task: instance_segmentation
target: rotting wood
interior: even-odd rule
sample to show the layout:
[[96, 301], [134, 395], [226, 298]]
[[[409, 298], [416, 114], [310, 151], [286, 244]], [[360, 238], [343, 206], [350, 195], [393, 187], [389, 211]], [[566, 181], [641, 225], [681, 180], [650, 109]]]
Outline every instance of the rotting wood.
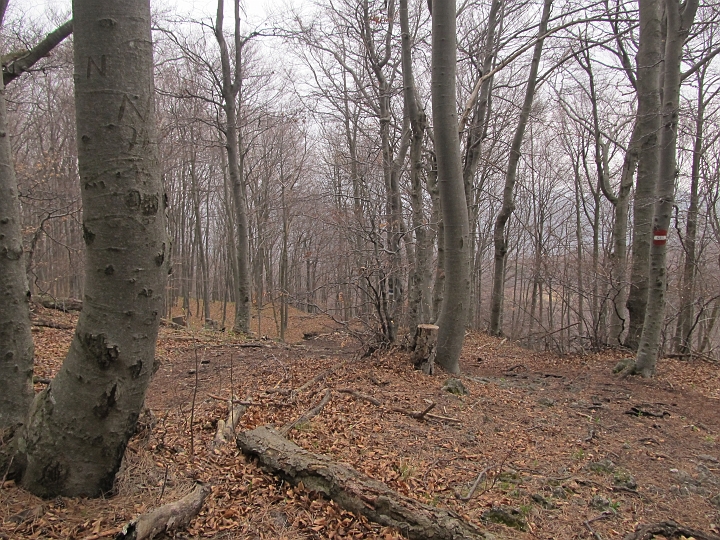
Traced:
[[218, 420], [216, 432], [212, 444], [214, 449], [219, 447], [232, 440], [235, 435], [235, 430], [240, 419], [247, 410], [247, 406], [253, 404], [252, 402], [229, 399], [227, 400], [228, 408], [228, 417], [224, 420]]
[[45, 327], [54, 329], [65, 330], [71, 330], [75, 328], [74, 326], [66, 324], [59, 323], [51, 321], [42, 320], [38, 319], [38, 320], [31, 321], [32, 326], [37, 327]]
[[434, 374], [434, 363], [436, 355], [437, 338], [439, 331], [439, 327], [432, 324], [418, 324], [416, 330], [414, 341], [415, 345], [412, 354], [412, 358], [415, 369], [418, 369], [429, 375]]
[[286, 435], [287, 433], [298, 425], [308, 422], [309, 420], [318, 415], [331, 399], [332, 393], [330, 389], [326, 389], [323, 397], [319, 404], [306, 412], [295, 420], [284, 425], [279, 431], [282, 435]]
[[198, 484], [191, 492], [181, 499], [175, 502], [167, 504], [141, 515], [127, 524], [117, 536], [115, 540], [151, 540], [160, 534], [185, 527], [199, 512], [206, 498], [212, 490], [208, 485]]
[[679, 538], [683, 537], [690, 538], [694, 538], [697, 540], [720, 540], [719, 536], [683, 526], [673, 521], [667, 521], [645, 525], [638, 525], [635, 531], [625, 536], [623, 540], [650, 540], [655, 536], [660, 535], [666, 538]]
[[394, 491], [384, 484], [363, 474], [347, 465], [335, 462], [327, 456], [314, 454], [301, 448], [285, 438], [272, 427], [264, 426], [241, 433], [237, 437], [238, 448], [246, 455], [257, 456], [261, 464], [270, 471], [295, 485], [302, 483], [305, 488], [325, 495], [347, 510], [365, 516], [370, 520], [385, 526], [398, 527], [409, 539], [436, 540], [467, 540], [485, 538], [481, 530], [452, 511], [424, 504]]
[[65, 312], [74, 311], [81, 311], [83, 304], [82, 300], [71, 298], [55, 298], [47, 296], [41, 296], [39, 297], [34, 297], [34, 301], [46, 308], [53, 309]]

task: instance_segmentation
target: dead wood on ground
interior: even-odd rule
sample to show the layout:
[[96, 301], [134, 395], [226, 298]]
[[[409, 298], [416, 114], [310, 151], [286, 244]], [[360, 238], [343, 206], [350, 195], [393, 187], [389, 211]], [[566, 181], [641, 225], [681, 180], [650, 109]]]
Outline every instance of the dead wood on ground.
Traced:
[[335, 462], [326, 456], [310, 453], [284, 438], [276, 429], [265, 426], [239, 434], [237, 438], [238, 447], [247, 455], [256, 456], [264, 467], [295, 485], [302, 483], [305, 488], [324, 494], [349, 511], [366, 516], [370, 520], [385, 526], [396, 527], [411, 539], [440, 540], [480, 539], [484, 537], [479, 528], [465, 521], [455, 512], [424, 504], [416, 500], [397, 493], [384, 484], [361, 473], [347, 465]]
[[654, 536], [661, 535], [668, 539], [675, 538], [694, 538], [697, 540], [720, 540], [720, 536], [703, 532], [698, 530], [683, 526], [673, 521], [667, 521], [645, 525], [639, 525], [634, 532], [625, 536], [624, 540], [651, 540]]
[[330, 389], [326, 389], [324, 396], [317, 406], [307, 411], [295, 420], [286, 424], [279, 430], [282, 435], [286, 435], [287, 433], [298, 425], [306, 423], [311, 419], [319, 414], [326, 405], [330, 401], [332, 393]]
[[115, 539], [118, 540], [151, 540], [160, 534], [183, 528], [198, 514], [206, 498], [211, 493], [211, 487], [199, 483], [190, 493], [178, 501], [167, 504], [141, 515], [127, 524]]

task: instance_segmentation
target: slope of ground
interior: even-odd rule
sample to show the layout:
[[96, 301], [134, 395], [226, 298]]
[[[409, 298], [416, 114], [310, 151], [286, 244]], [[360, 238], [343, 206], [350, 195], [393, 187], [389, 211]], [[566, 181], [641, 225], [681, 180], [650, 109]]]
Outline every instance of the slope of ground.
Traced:
[[[426, 376], [413, 370], [407, 354], [396, 351], [359, 359], [354, 342], [325, 318], [293, 312], [287, 344], [264, 340], [248, 343], [216, 332], [162, 328], [158, 356], [162, 363], [152, 382], [138, 434], [131, 441], [117, 485], [117, 494], [105, 500], [37, 499], [6, 481], [0, 488], [0, 539], [57, 538], [92, 539], [107, 537], [140, 512], [183, 496], [197, 479], [214, 486], [201, 514], [175, 538], [265, 538], [269, 539], [334, 538], [402, 538], [400, 532], [370, 523], [303, 489], [287, 485], [242, 456], [233, 443], [213, 449], [211, 444], [218, 420], [227, 416], [227, 400], [232, 397], [255, 402], [240, 420], [239, 431], [266, 424], [281, 426], [316, 405], [328, 388], [333, 397], [320, 414], [288, 434], [300, 446], [347, 463], [402, 493], [430, 504], [449, 507], [499, 538], [531, 539], [621, 538], [641, 524], [671, 520], [716, 535], [720, 521], [720, 371], [715, 364], [662, 359], [656, 379], [621, 378], [611, 373], [619, 353], [561, 357], [530, 352], [504, 340], [471, 333], [463, 349], [461, 381], [469, 394], [458, 396], [443, 389], [447, 375]], [[40, 309], [35, 319], [58, 327], [36, 326], [37, 376], [48, 379], [58, 368], [72, 336], [73, 317]], [[435, 418], [416, 419], [400, 411], [423, 411], [433, 402]], [[370, 395], [380, 406], [360, 398]], [[515, 520], [517, 529], [501, 523]]]

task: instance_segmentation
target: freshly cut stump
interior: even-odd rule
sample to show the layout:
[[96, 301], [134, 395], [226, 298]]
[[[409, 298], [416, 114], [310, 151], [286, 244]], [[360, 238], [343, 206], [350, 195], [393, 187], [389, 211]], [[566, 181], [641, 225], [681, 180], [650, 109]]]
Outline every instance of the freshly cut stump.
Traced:
[[415, 340], [415, 344], [412, 355], [412, 358], [415, 368], [421, 370], [425, 373], [431, 375], [434, 373], [434, 365], [439, 327], [432, 324], [419, 324], [416, 329]]
[[480, 539], [485, 537], [477, 527], [465, 521], [455, 512], [427, 505], [393, 491], [386, 485], [363, 474], [347, 465], [336, 462], [324, 455], [313, 454], [281, 436], [278, 431], [267, 425], [241, 433], [237, 437], [238, 448], [246, 455], [257, 456], [261, 464], [268, 470], [295, 485], [301, 482], [309, 490], [320, 492], [337, 503], [345, 509], [365, 516], [370, 520], [385, 526], [396, 527], [411, 539], [438, 540]]

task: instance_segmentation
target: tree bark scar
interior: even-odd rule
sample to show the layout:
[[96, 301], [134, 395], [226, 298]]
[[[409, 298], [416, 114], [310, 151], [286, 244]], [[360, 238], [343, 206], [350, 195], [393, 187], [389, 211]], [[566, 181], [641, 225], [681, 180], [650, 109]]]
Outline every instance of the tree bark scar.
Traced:
[[162, 263], [163, 265], [165, 259], [166, 243], [162, 242], [162, 251], [157, 254], [155, 258], [155, 262], [158, 266], [162, 266]]
[[114, 384], [110, 390], [103, 393], [98, 404], [93, 409], [93, 414], [100, 419], [106, 419], [110, 411], [116, 405], [116, 400], [117, 384]]
[[131, 377], [133, 380], [138, 378], [140, 375], [142, 371], [143, 363], [140, 359], [134, 364], [129, 367]]
[[119, 351], [116, 345], [108, 345], [106, 336], [103, 334], [94, 335], [86, 332], [83, 336], [78, 336], [83, 346], [88, 353], [97, 360], [99, 366], [104, 369], [111, 365], [119, 356]]

